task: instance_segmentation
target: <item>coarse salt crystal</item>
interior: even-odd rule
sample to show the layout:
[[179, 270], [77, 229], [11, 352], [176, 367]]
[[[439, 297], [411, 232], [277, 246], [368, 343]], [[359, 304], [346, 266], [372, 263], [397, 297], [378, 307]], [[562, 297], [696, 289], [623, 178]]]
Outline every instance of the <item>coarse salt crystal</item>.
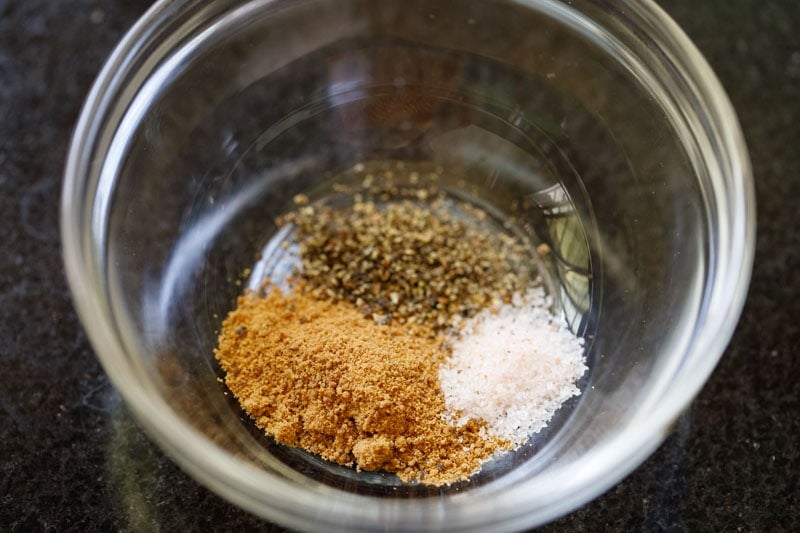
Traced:
[[459, 336], [451, 338], [452, 356], [438, 371], [447, 409], [446, 417], [459, 426], [472, 418], [486, 421], [488, 433], [512, 441], [517, 447], [547, 424], [557, 409], [568, 399], [581, 393], [575, 384], [587, 370], [583, 352], [583, 340], [571, 333], [563, 319], [552, 314], [549, 309], [550, 301], [542, 288], [536, 287], [494, 310], [486, 310], [466, 321]]

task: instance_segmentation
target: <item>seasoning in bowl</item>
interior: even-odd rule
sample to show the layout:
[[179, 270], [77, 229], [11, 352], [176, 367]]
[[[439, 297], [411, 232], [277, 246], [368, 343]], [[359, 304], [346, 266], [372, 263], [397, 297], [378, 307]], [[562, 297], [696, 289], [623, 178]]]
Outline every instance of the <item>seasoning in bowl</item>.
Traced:
[[262, 291], [245, 293], [223, 323], [215, 355], [226, 374], [225, 383], [254, 422], [279, 443], [302, 448], [327, 460], [365, 470], [394, 472], [401, 480], [438, 486], [470, 478], [492, 456], [518, 447], [545, 424], [565, 399], [580, 393], [575, 384], [585, 371], [582, 344], [550, 310], [550, 303], [530, 266], [529, 248], [516, 236], [492, 230], [486, 212], [448, 197], [434, 188], [400, 188], [363, 190], [335, 204], [311, 203], [303, 194], [294, 198], [298, 208], [279, 219], [279, 225], [292, 225], [291, 238], [298, 247], [300, 264], [286, 290], [266, 283]]

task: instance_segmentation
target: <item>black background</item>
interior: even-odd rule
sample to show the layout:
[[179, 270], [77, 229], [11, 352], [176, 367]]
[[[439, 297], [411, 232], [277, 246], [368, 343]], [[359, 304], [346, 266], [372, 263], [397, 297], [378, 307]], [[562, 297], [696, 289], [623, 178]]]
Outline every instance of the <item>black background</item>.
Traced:
[[[72, 306], [64, 278], [58, 229], [58, 206], [63, 164], [71, 132], [87, 90], [113, 45], [151, 2], [141, 0], [0, 0], [0, 530], [94, 530], [277, 529], [226, 503], [187, 477], [155, 447], [129, 417], [92, 353]], [[713, 376], [665, 444], [637, 471], [597, 500], [544, 528], [560, 531], [647, 530], [790, 530], [799, 528], [800, 424], [800, 363], [794, 351], [800, 344], [800, 257], [800, 120], [800, 2], [789, 0], [661, 0], [662, 5], [696, 42], [726, 87], [741, 120], [753, 161], [759, 213], [755, 270], [745, 310], [732, 341]]]

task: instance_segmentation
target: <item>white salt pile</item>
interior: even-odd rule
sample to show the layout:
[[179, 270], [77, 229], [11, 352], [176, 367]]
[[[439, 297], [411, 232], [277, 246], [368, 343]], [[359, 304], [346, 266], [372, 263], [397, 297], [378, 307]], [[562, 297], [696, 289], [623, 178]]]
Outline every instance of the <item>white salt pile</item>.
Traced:
[[581, 393], [575, 384], [587, 369], [583, 354], [583, 340], [572, 334], [563, 319], [555, 316], [549, 310], [548, 301], [542, 288], [534, 288], [511, 304], [504, 305], [493, 311], [486, 310], [467, 321], [459, 336], [451, 339], [452, 355], [448, 362], [440, 368], [439, 374], [447, 408], [447, 418], [460, 425], [472, 418], [483, 419], [490, 433], [513, 442], [517, 447], [544, 427], [563, 402]]

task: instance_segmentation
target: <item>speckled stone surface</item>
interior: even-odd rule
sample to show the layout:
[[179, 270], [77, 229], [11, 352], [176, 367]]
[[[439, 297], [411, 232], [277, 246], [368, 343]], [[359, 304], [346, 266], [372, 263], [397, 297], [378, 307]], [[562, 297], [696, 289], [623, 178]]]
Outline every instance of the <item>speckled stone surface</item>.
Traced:
[[[174, 466], [133, 422], [96, 361], [71, 305], [61, 263], [57, 215], [62, 169], [69, 138], [83, 98], [113, 44], [150, 3], [143, 0], [0, 0], [0, 369], [0, 531], [71, 530], [278, 530], [213, 495]], [[724, 1], [662, 0], [662, 5], [692, 37], [715, 69], [738, 111], [751, 152], [757, 187], [759, 231], [755, 269], [748, 301], [736, 333], [717, 370], [665, 444], [638, 470], [598, 499], [544, 528], [551, 531], [662, 530], [721, 531], [787, 531], [800, 529], [800, 442], [800, 359], [793, 351], [800, 343], [800, 148], [800, 3], [791, 1], [733, 0]]]

